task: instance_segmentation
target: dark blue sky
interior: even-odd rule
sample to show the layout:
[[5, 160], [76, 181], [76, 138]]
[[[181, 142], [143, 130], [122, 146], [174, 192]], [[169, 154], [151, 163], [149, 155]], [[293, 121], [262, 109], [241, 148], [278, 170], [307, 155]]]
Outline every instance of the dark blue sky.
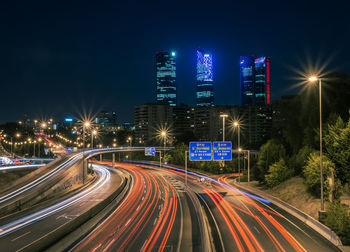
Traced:
[[25, 1], [0, 1], [0, 29], [1, 33], [0, 46], [0, 122], [22, 119], [24, 114], [38, 118], [44, 118], [52, 115], [61, 116], [66, 113], [75, 113], [84, 109], [96, 110], [104, 108], [118, 112], [119, 121], [131, 121], [133, 117], [133, 109], [135, 105], [154, 101], [155, 93], [155, 75], [154, 68], [155, 52], [162, 50], [175, 50], [177, 54], [177, 63], [178, 101], [192, 105], [195, 103], [195, 50], [200, 47], [210, 51], [214, 54], [215, 104], [239, 104], [239, 55], [253, 54], [260, 56], [266, 55], [271, 57], [271, 90], [273, 99], [277, 99], [282, 95], [296, 92], [288, 88], [294, 83], [289, 79], [294, 76], [293, 67], [300, 68], [301, 63], [308, 58], [313, 62], [332, 59], [328, 68], [350, 73], [350, 32], [348, 14], [350, 4], [345, 1], [259, 1], [164, 1], [55, 1]]

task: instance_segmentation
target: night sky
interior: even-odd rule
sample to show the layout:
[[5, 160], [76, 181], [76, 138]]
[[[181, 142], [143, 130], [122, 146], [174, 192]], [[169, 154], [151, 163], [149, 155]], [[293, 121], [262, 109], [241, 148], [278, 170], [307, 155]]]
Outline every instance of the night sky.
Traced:
[[200, 47], [214, 54], [215, 104], [239, 105], [239, 55], [271, 56], [271, 87], [272, 99], [277, 99], [284, 95], [297, 92], [289, 87], [296, 81], [291, 79], [296, 75], [292, 68], [302, 69], [302, 64], [307, 64], [307, 58], [311, 64], [330, 62], [327, 68], [350, 73], [350, 23], [348, 15], [350, 7], [349, 1], [287, 1], [243, 1], [164, 1], [54, 1], [0, 1], [0, 28], [1, 34], [0, 45], [0, 123], [23, 119], [24, 114], [40, 119], [51, 116], [58, 118], [67, 114], [75, 114], [83, 110], [97, 111], [103, 109], [117, 111], [119, 122], [132, 121], [134, 106], [155, 101], [155, 51], [175, 50], [177, 54], [177, 68], [178, 102], [195, 105], [195, 50]]

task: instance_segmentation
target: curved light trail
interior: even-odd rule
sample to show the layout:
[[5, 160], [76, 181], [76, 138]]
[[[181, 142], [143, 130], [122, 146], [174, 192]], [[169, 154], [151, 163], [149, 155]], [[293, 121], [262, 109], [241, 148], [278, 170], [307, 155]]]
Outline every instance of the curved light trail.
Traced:
[[[75, 251], [84, 251], [98, 249], [102, 251], [152, 251], [157, 247], [161, 251], [165, 248], [174, 224], [176, 216], [178, 212], [178, 197], [172, 184], [161, 176], [153, 172], [131, 165], [124, 164], [120, 166], [132, 175], [132, 185], [128, 194], [121, 205], [113, 211], [103, 223], [73, 249]], [[137, 242], [138, 238], [143, 239], [143, 243]], [[98, 162], [105, 164], [112, 164], [109, 162]]]
[[88, 197], [93, 193], [101, 189], [110, 179], [110, 173], [105, 167], [98, 165], [93, 165], [93, 169], [100, 174], [99, 180], [91, 186], [79, 193], [63, 201], [46, 208], [34, 213], [16, 220], [0, 227], [0, 237], [4, 236], [19, 229], [23, 228], [23, 227], [38, 221], [46, 217], [56, 213]]

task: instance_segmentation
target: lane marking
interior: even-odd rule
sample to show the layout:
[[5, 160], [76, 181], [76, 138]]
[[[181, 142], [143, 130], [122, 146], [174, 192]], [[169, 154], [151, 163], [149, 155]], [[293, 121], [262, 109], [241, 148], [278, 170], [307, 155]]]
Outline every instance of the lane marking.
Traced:
[[126, 227], [128, 225], [131, 220], [131, 218], [130, 218], [125, 225]]
[[254, 229], [260, 234], [260, 232], [254, 225]]
[[13, 242], [20, 238], [21, 238], [27, 235], [28, 234], [32, 232], [30, 231], [28, 231], [28, 232], [17, 237], [11, 240], [11, 242]]

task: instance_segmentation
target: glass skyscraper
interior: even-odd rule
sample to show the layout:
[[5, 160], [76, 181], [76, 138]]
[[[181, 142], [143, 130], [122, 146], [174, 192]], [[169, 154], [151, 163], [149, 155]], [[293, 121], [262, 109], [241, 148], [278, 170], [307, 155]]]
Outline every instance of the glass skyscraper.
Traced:
[[258, 104], [263, 105], [270, 105], [270, 57], [264, 57], [256, 58], [252, 56], [240, 56], [240, 79], [241, 97], [241, 101], [242, 105]]
[[176, 67], [175, 56], [176, 56], [175, 52], [157, 52], [156, 55], [156, 103], [161, 104], [167, 104], [171, 106], [177, 106], [177, 99], [176, 76]]
[[214, 104], [214, 96], [213, 87], [214, 83], [213, 78], [213, 68], [212, 55], [208, 53], [204, 53], [203, 51], [197, 50], [197, 70], [196, 83], [197, 89], [196, 93], [197, 101], [197, 106], [213, 106]]

